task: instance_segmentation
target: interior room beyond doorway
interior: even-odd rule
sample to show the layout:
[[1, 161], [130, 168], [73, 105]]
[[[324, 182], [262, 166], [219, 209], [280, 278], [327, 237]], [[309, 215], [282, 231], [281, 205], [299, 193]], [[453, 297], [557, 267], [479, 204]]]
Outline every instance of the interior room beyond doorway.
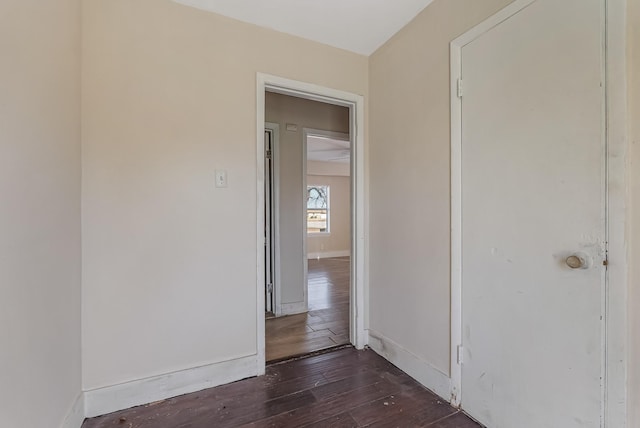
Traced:
[[274, 254], [273, 311], [267, 314], [265, 326], [266, 361], [273, 361], [350, 343], [349, 321], [350, 317], [351, 257], [352, 238], [351, 229], [351, 167], [350, 108], [276, 93], [265, 92], [265, 122], [278, 128], [278, 140], [273, 143], [274, 175], [274, 215], [265, 218], [273, 218], [277, 250]]

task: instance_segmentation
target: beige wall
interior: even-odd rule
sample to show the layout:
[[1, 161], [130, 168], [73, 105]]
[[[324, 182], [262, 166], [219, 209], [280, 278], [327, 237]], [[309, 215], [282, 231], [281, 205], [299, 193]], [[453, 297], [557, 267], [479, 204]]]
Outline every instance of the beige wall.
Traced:
[[307, 160], [307, 175], [319, 175], [342, 176], [350, 176], [350, 163], [346, 162], [337, 162], [317, 161], [313, 161]]
[[[368, 87], [367, 58], [173, 3], [168, 0], [84, 0], [83, 5], [83, 351], [83, 384], [89, 389], [256, 354], [256, 292], [256, 75], [258, 71], [365, 95]], [[214, 169], [228, 170], [228, 188], [214, 188]]]
[[370, 292], [369, 327], [375, 332], [385, 336], [444, 374], [449, 374], [450, 277], [449, 212], [450, 202], [449, 173], [449, 43], [459, 35], [508, 4], [509, 0], [436, 0], [370, 58], [370, 113], [369, 118], [370, 152]]
[[[265, 115], [266, 121], [280, 124], [279, 158], [280, 180], [279, 198], [281, 266], [280, 284], [282, 304], [304, 303], [304, 265], [306, 258], [303, 251], [304, 235], [304, 199], [306, 191], [303, 187], [303, 143], [303, 129], [307, 128], [349, 133], [349, 110], [346, 108], [274, 93], [267, 93], [265, 101]], [[297, 131], [286, 131], [286, 123], [297, 124]]]
[[308, 235], [307, 242], [307, 250], [308, 258], [312, 258], [329, 256], [331, 257], [338, 253], [342, 253], [339, 255], [346, 255], [350, 254], [351, 234], [351, 229], [350, 225], [351, 213], [350, 187], [351, 183], [350, 177], [322, 175], [307, 175], [307, 185], [326, 185], [330, 186], [330, 200], [329, 204], [330, 214], [330, 234]]
[[5, 0], [0, 3], [0, 198], [0, 423], [3, 427], [41, 428], [62, 426], [81, 390], [80, 333], [80, 102], [79, 86], [80, 54], [80, 0]]
[[[371, 75], [370, 158], [370, 326], [445, 373], [449, 372], [449, 171], [448, 42], [510, 1], [437, 0], [368, 60], [360, 56], [160, 0], [85, 0], [83, 49], [84, 212], [83, 383], [89, 389], [255, 353], [255, 212], [255, 72], [260, 71], [367, 95]], [[0, 71], [0, 201], [0, 229], [4, 230], [0, 248], [0, 361], [0, 413], [4, 426], [59, 426], [80, 391], [80, 221], [79, 0], [7, 0], [0, 5], [0, 37], [4, 61]], [[635, 262], [640, 244], [640, 179], [637, 175], [640, 157], [640, 4], [629, 0], [630, 206], [630, 427], [640, 425], [640, 345], [639, 268]], [[228, 170], [229, 188], [213, 188], [213, 170]]]
[[630, 255], [628, 260], [631, 271], [629, 281], [630, 287], [628, 308], [630, 317], [629, 345], [630, 349], [629, 370], [629, 394], [628, 407], [630, 420], [628, 426], [633, 427], [640, 426], [640, 339], [640, 275], [640, 219], [640, 2], [631, 0], [628, 3], [628, 49], [629, 125], [630, 157], [629, 168], [630, 198]]
[[[478, 2], [467, 0], [437, 0], [370, 58], [370, 113], [369, 117], [370, 147], [370, 328], [390, 338], [444, 373], [449, 373], [449, 191], [449, 41], [508, 4], [510, 0], [497, 0]], [[640, 426], [640, 329], [640, 266], [635, 261], [640, 250], [640, 186], [640, 78], [640, 2], [629, 1], [628, 38], [629, 42], [630, 168], [630, 284], [629, 307], [631, 327], [629, 334], [629, 427]], [[419, 325], [421, 329], [406, 329], [406, 325]], [[405, 194], [415, 194], [421, 197], [405, 198]], [[386, 171], [403, 171], [403, 174], [390, 174]], [[422, 221], [423, 217], [430, 219], [425, 226]]]

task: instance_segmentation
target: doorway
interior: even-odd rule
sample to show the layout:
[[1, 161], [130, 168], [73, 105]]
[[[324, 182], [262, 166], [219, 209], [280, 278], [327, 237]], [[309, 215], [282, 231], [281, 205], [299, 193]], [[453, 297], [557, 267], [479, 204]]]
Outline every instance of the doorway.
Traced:
[[525, 0], [516, 2], [452, 43], [452, 200], [452, 365], [453, 401], [486, 426], [563, 427], [601, 426], [606, 417], [607, 375], [607, 215], [607, 108], [604, 43], [606, 2], [602, 0], [556, 2], [549, 0]]
[[[273, 245], [265, 245], [265, 293], [267, 306], [273, 299], [273, 271], [271, 261], [279, 259], [275, 294], [280, 295], [266, 319], [266, 360], [271, 361], [284, 359], [349, 343], [349, 295], [351, 240], [351, 202], [349, 112], [347, 107], [267, 91], [265, 98], [265, 119], [282, 129], [274, 152], [269, 136], [272, 125], [266, 124], [265, 155], [265, 242], [279, 241], [279, 249], [274, 258], [269, 255], [273, 252]], [[272, 199], [274, 175], [278, 176], [278, 198]], [[277, 159], [278, 167], [275, 171], [271, 166], [272, 158]], [[277, 209], [278, 215], [272, 217], [273, 205]], [[268, 232], [278, 230], [275, 238]]]
[[333, 334], [332, 339], [339, 345], [348, 343], [349, 315], [349, 296], [351, 232], [351, 144], [349, 134], [317, 129], [303, 129], [305, 167], [303, 174], [306, 190], [306, 229], [303, 233], [306, 238], [305, 251], [307, 258], [305, 277], [308, 296], [308, 310], [323, 320]]
[[[347, 267], [348, 309], [348, 330], [344, 331], [346, 340], [361, 350], [365, 345], [364, 322], [364, 187], [363, 136], [356, 131], [363, 126], [363, 98], [357, 95], [268, 75], [258, 74], [258, 130], [260, 137], [258, 141], [258, 212], [259, 227], [258, 246], [258, 292], [260, 296], [258, 308], [258, 357], [259, 373], [263, 372], [266, 359], [265, 335], [260, 333], [265, 331], [266, 321], [264, 315], [268, 303], [265, 282], [267, 271], [264, 240], [266, 215], [265, 208], [265, 169], [264, 158], [265, 100], [268, 94], [286, 95], [309, 101], [320, 102], [345, 108], [351, 156], [348, 165], [351, 177], [349, 185], [351, 194], [349, 223], [351, 227], [349, 246], [350, 262]], [[303, 298], [295, 302], [287, 302], [285, 290], [277, 290], [285, 283], [284, 260], [292, 261], [289, 257], [281, 257], [280, 278], [275, 279], [275, 302], [281, 301], [274, 309], [282, 315], [307, 313], [308, 305], [308, 293], [304, 292]], [[280, 125], [280, 133], [301, 131], [300, 124], [287, 122]], [[300, 186], [300, 208], [306, 209], [307, 191], [306, 186]], [[284, 251], [284, 234], [280, 231], [280, 252]], [[309, 266], [304, 250], [297, 256], [304, 259], [304, 266]], [[283, 159], [279, 156], [284, 152], [280, 146], [280, 154], [274, 153], [282, 168]], [[283, 217], [286, 210], [280, 206], [280, 225], [284, 224]], [[306, 235], [299, 234], [299, 238], [306, 243]], [[280, 180], [280, 192], [284, 190], [283, 180]], [[299, 216], [301, 227], [305, 217]]]

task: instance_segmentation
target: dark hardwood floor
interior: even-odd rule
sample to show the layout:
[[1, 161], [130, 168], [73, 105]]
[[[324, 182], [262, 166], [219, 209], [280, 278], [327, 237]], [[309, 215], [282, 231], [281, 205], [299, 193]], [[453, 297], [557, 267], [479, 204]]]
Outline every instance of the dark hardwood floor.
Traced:
[[400, 370], [370, 350], [358, 351], [351, 347], [319, 355], [269, 365], [265, 376], [250, 379], [87, 420], [82, 428], [124, 427], [129, 428], [202, 428], [225, 427], [385, 427], [476, 428], [480, 426], [424, 388]]
[[309, 312], [302, 314], [266, 319], [266, 361], [275, 361], [349, 343], [349, 303], [350, 261], [349, 257], [322, 259], [312, 259], [308, 261], [308, 300]]

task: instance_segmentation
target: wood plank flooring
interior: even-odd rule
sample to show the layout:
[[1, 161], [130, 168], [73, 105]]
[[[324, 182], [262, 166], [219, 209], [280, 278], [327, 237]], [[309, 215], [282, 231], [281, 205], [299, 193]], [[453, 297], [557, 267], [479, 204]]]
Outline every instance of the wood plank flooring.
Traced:
[[302, 314], [266, 319], [266, 358], [268, 362], [275, 361], [349, 343], [349, 303], [350, 257], [338, 257], [340, 258], [314, 259], [308, 261], [308, 274], [309, 312]]
[[82, 428], [99, 428], [114, 427], [137, 428], [284, 427], [387, 427], [476, 428], [480, 426], [424, 388], [400, 370], [370, 350], [359, 351], [349, 348], [310, 357], [269, 365], [265, 376], [250, 379], [87, 420]]

